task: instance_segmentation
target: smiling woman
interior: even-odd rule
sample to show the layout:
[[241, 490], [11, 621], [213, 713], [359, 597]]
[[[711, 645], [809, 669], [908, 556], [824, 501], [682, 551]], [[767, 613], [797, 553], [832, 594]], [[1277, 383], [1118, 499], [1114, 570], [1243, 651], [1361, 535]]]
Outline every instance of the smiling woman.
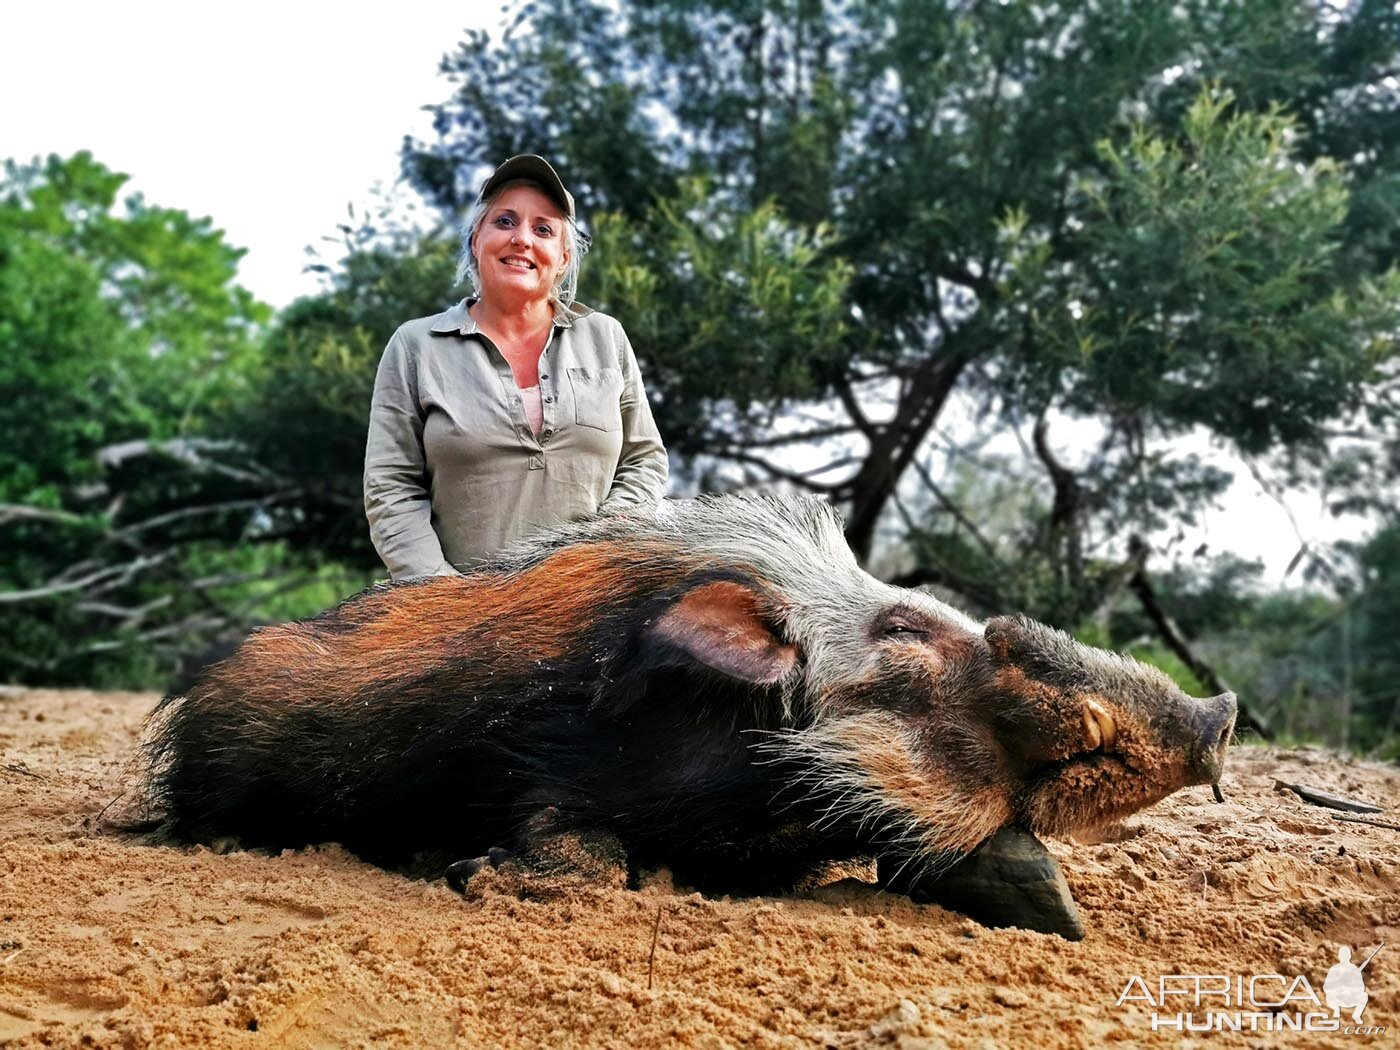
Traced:
[[408, 322], [393, 335], [381, 360], [372, 403], [364, 476], [365, 507], [375, 545], [394, 579], [447, 574], [475, 565], [505, 546], [542, 529], [623, 505], [657, 502], [664, 493], [668, 472], [666, 455], [649, 407], [632, 347], [618, 321], [574, 301], [580, 259], [588, 244], [576, 225], [574, 200], [553, 167], [541, 157], [526, 154], [506, 161], [487, 179], [464, 224], [460, 278], [470, 281], [475, 294], [441, 314]]

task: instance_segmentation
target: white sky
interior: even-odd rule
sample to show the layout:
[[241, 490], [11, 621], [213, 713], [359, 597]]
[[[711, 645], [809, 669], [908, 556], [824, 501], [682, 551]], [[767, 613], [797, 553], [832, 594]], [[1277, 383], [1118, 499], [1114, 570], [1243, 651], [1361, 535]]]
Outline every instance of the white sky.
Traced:
[[[455, 49], [467, 26], [497, 29], [504, 14], [500, 2], [419, 0], [360, 6], [316, 0], [247, 0], [235, 6], [147, 0], [7, 5], [0, 31], [0, 156], [18, 159], [88, 149], [106, 166], [133, 176], [127, 190], [141, 191], [154, 203], [213, 218], [230, 243], [247, 249], [239, 277], [256, 296], [278, 307], [319, 288], [315, 276], [304, 272], [307, 245], [338, 254], [323, 238], [332, 237], [348, 206], [372, 204], [375, 185], [390, 186], [399, 176], [398, 150], [404, 134], [426, 136], [431, 129], [423, 106], [445, 100], [451, 87], [437, 72], [440, 56]], [[1188, 552], [1201, 542], [1265, 560], [1268, 584], [1279, 584], [1299, 541], [1286, 513], [1235, 463], [1239, 481], [1224, 510], [1208, 512], [1206, 527], [1181, 545]], [[1326, 517], [1316, 496], [1292, 492], [1287, 499], [1306, 539], [1365, 532], [1364, 523], [1339, 524]]]
[[467, 26], [495, 29], [503, 16], [500, 2], [413, 0], [360, 5], [312, 0], [249, 0], [231, 5], [137, 0], [121, 3], [65, 2], [6, 5], [0, 30], [0, 156], [18, 159], [89, 149], [105, 166], [132, 176], [126, 188], [143, 192], [151, 202], [212, 218], [230, 243], [246, 249], [239, 278], [257, 296], [277, 307], [318, 288], [314, 276], [304, 273], [307, 245], [323, 246], [349, 205], [370, 203], [373, 185], [394, 183], [399, 171], [398, 150], [404, 134], [427, 135], [431, 124], [421, 107], [447, 99], [451, 85], [436, 73], [441, 56], [455, 49]]

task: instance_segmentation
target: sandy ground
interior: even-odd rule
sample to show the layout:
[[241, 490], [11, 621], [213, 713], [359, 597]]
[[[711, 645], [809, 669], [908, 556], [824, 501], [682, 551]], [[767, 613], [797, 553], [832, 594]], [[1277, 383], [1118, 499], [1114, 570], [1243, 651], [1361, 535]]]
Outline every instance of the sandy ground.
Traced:
[[[1392, 1046], [1400, 1029], [1400, 831], [1346, 821], [1271, 788], [1275, 775], [1386, 806], [1380, 819], [1400, 822], [1400, 771], [1317, 752], [1237, 747], [1223, 783], [1229, 801], [1217, 805], [1204, 787], [1182, 792], [1094, 843], [1054, 843], [1089, 930], [1082, 943], [1013, 930], [987, 930], [955, 914], [848, 882], [785, 898], [709, 899], [673, 886], [665, 872], [651, 874], [639, 891], [562, 888], [549, 899], [525, 899], [487, 887], [473, 899], [362, 863], [335, 845], [271, 855], [162, 845], [104, 827], [98, 812], [123, 789], [124, 770], [152, 695], [0, 689], [0, 1044], [19, 1046], [460, 1046], [1061, 1047], [1104, 1044]], [[1151, 1027], [1152, 1005], [1117, 1002], [1134, 974], [1156, 995], [1161, 974], [1304, 975], [1319, 996], [1340, 944], [1353, 946], [1358, 964], [1382, 940], [1389, 944], [1365, 970], [1370, 1002], [1362, 1021], [1389, 1033], [1218, 1033], [1191, 1037]]]

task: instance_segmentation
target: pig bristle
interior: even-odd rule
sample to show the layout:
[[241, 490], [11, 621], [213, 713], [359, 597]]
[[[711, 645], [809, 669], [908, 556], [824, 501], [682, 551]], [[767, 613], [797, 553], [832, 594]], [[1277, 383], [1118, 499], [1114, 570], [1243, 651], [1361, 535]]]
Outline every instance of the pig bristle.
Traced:
[[822, 803], [822, 819], [831, 825], [858, 826], [895, 855], [917, 855], [933, 866], [956, 859], [1006, 823], [1010, 816], [1005, 796], [995, 791], [969, 791], [919, 762], [917, 743], [897, 719], [887, 713], [871, 712], [824, 720], [806, 728], [779, 733], [759, 747], [769, 754], [805, 758], [806, 771], [794, 779], [810, 800]]

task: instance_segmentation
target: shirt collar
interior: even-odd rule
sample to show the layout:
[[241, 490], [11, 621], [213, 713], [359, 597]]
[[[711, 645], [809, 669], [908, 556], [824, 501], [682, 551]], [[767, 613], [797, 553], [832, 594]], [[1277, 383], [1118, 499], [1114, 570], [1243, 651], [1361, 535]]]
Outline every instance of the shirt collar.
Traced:
[[[479, 326], [469, 312], [469, 307], [477, 301], [475, 297], [468, 297], [437, 316], [430, 330], [436, 333], [456, 333], [464, 336], [474, 334], [480, 331]], [[567, 307], [557, 303], [554, 307], [554, 323], [556, 327], [571, 328], [574, 321], [593, 312], [591, 308], [576, 302]]]

